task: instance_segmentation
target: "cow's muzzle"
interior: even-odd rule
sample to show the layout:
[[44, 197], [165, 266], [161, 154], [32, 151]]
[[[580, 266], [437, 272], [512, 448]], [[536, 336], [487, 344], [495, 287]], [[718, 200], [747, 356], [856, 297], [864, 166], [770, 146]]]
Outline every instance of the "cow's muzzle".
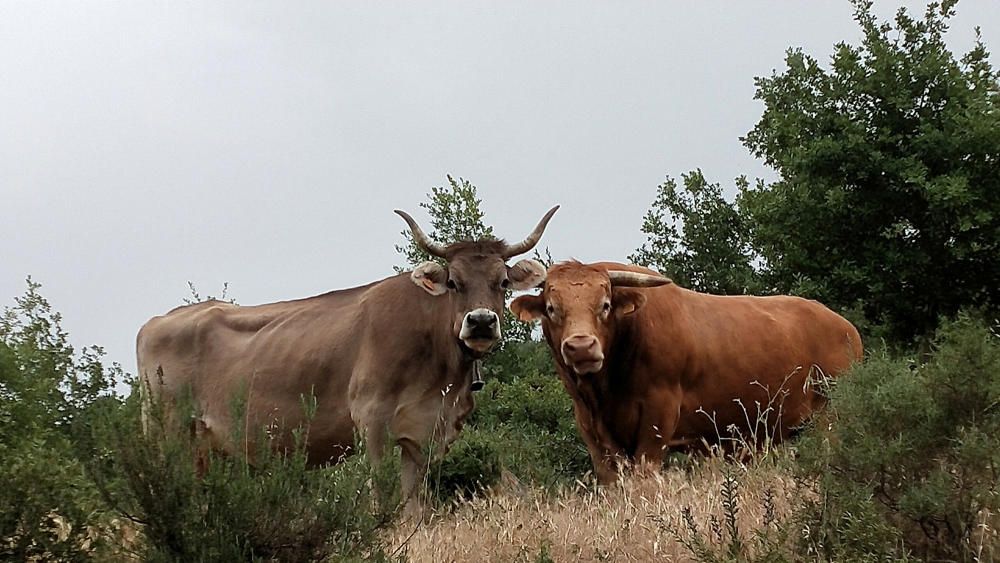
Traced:
[[604, 356], [600, 343], [596, 337], [592, 335], [577, 334], [564, 339], [561, 345], [563, 360], [579, 374], [597, 373], [603, 366]]
[[498, 315], [489, 309], [479, 308], [467, 313], [464, 317], [459, 337], [467, 347], [477, 352], [486, 352], [500, 337], [500, 320]]

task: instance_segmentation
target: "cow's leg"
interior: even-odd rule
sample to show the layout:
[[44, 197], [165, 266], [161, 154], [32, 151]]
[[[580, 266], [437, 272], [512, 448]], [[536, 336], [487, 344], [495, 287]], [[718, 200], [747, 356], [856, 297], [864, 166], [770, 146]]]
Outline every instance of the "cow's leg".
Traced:
[[207, 475], [209, 468], [210, 447], [207, 436], [207, 426], [203, 420], [196, 419], [191, 422], [190, 429], [190, 434], [194, 447], [194, 462], [195, 472], [198, 479], [202, 479]]
[[680, 414], [679, 401], [665, 400], [657, 403], [646, 403], [641, 417], [635, 454], [636, 468], [639, 473], [645, 475], [652, 475], [660, 470], [669, 445], [674, 437]]
[[388, 439], [388, 429], [386, 424], [374, 424], [363, 429], [363, 437], [366, 451], [372, 467], [377, 467], [385, 461], [387, 455], [392, 453], [387, 449]]
[[401, 499], [404, 503], [403, 514], [404, 519], [413, 520], [421, 518], [424, 513], [420, 495], [420, 490], [426, 470], [426, 458], [418, 437], [408, 433], [407, 430], [433, 427], [433, 420], [428, 421], [420, 420], [416, 423], [405, 413], [412, 413], [415, 409], [403, 409], [401, 414], [399, 408], [395, 413], [381, 413], [385, 418], [378, 423], [366, 425], [365, 435], [366, 443], [372, 463], [377, 464], [382, 462], [395, 444], [401, 447], [400, 474]]
[[595, 477], [600, 485], [610, 485], [617, 481], [619, 473], [619, 469], [618, 456], [602, 448], [597, 451], [591, 448], [588, 448], [594, 468]]
[[411, 439], [401, 439], [397, 442], [401, 445], [401, 495], [405, 501], [404, 518], [408, 520], [421, 520], [424, 516], [424, 507], [422, 495], [422, 487], [427, 468], [427, 458], [422, 447]]
[[[372, 469], [380, 469], [393, 453], [393, 444], [389, 427], [387, 422], [388, 417], [376, 409], [361, 411], [368, 416], [354, 416], [354, 423], [361, 433], [361, 438], [364, 442], [365, 450]], [[391, 490], [385, 490], [376, 483], [374, 492], [380, 509], [390, 509], [396, 507], [381, 506], [391, 498]]]
[[592, 416], [589, 409], [579, 401], [574, 401], [574, 414], [578, 429], [591, 458], [595, 477], [600, 485], [610, 485], [618, 479], [618, 463], [621, 458], [619, 449], [607, 441], [597, 426], [601, 423]]

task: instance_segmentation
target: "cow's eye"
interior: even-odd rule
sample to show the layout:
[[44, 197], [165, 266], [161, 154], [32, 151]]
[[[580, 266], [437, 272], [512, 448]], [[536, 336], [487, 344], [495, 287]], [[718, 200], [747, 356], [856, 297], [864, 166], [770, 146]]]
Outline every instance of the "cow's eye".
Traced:
[[611, 304], [609, 301], [605, 301], [602, 308], [603, 312], [606, 313], [610, 312], [611, 308]]
[[550, 317], [552, 317], [555, 313], [555, 309], [553, 305], [549, 304], [548, 304], [546, 308], [546, 314]]
[[500, 282], [500, 287], [505, 290], [509, 288], [510, 284], [510, 283], [509, 279], [505, 278]]
[[458, 288], [456, 282], [452, 279], [448, 279], [446, 283], [447, 288], [451, 290], [457, 291]]

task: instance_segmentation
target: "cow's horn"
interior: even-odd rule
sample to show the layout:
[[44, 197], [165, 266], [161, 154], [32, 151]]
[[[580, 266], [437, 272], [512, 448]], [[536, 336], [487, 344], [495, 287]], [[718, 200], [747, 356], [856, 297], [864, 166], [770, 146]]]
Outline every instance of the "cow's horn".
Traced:
[[403, 211], [398, 209], [393, 211], [403, 218], [409, 226], [414, 240], [416, 244], [431, 255], [441, 258], [445, 258], [445, 249], [446, 247], [429, 239], [429, 238], [410, 215]]
[[612, 286], [623, 287], [654, 287], [668, 284], [673, 282], [668, 278], [661, 276], [629, 271], [611, 270], [607, 272]]
[[503, 253], [503, 258], [508, 258], [529, 252], [538, 243], [549, 221], [560, 206], [556, 205], [547, 212], [534, 229], [523, 241], [511, 245], [507, 245]]

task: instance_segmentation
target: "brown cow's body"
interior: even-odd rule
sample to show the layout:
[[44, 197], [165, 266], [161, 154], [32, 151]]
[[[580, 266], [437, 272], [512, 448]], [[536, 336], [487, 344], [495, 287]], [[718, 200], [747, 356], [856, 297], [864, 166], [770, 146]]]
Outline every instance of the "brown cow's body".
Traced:
[[[232, 441], [232, 432], [276, 424], [287, 430], [306, 424], [302, 398], [315, 395], [318, 407], [309, 429], [308, 453], [311, 464], [335, 462], [352, 447], [355, 429], [386, 428], [399, 440], [422, 447], [436, 431], [443, 445], [451, 442], [473, 405], [470, 388], [472, 359], [455, 344], [451, 332], [437, 329], [452, 324], [448, 309], [438, 306], [437, 298], [416, 287], [405, 273], [365, 286], [298, 300], [254, 306], [240, 306], [214, 301], [181, 307], [149, 321], [139, 333], [137, 345], [140, 374], [150, 379], [149, 390], [177, 398], [189, 388], [198, 410], [200, 431], [215, 449], [229, 451], [243, 446]], [[371, 320], [394, 317], [400, 309], [418, 314], [422, 321], [386, 325]], [[231, 421], [233, 402], [246, 396], [247, 420]], [[286, 431], [279, 437], [290, 447], [291, 434]], [[158, 369], [163, 373], [162, 383], [151, 379]]]
[[[440, 455], [455, 438], [473, 406], [471, 388], [474, 363], [497, 342], [505, 288], [532, 288], [545, 279], [545, 267], [533, 259], [506, 266], [507, 258], [527, 251], [536, 244], [556, 208], [551, 209], [527, 239], [513, 245], [497, 240], [462, 242], [445, 247], [430, 241], [409, 215], [399, 212], [410, 226], [415, 241], [429, 253], [445, 260], [447, 265], [428, 261], [411, 271], [364, 286], [298, 300], [255, 306], [241, 306], [215, 301], [180, 307], [147, 322], [136, 337], [138, 366], [144, 389], [169, 404], [190, 393], [197, 415], [191, 429], [208, 447], [231, 453], [253, 445], [233, 438], [267, 427], [274, 429], [278, 449], [293, 447], [292, 430], [309, 423], [307, 454], [312, 465], [338, 461], [353, 448], [357, 431], [364, 435], [369, 455], [377, 462], [389, 449], [388, 436], [401, 446], [402, 489], [412, 509], [420, 506], [415, 494], [426, 469], [425, 450]], [[304, 398], [316, 397], [315, 417], [307, 422]], [[245, 399], [245, 413], [240, 420], [233, 420], [233, 403]]]
[[[574, 403], [577, 424], [590, 451], [598, 478], [604, 483], [614, 478], [616, 460], [660, 462], [667, 448], [731, 437], [731, 425], [743, 439], [783, 439], [823, 403], [823, 399], [808, 382], [810, 375], [836, 376], [862, 357], [859, 333], [851, 323], [817, 302], [794, 297], [717, 296], [699, 293], [670, 284], [642, 289], [612, 287], [607, 272], [616, 270], [659, 276], [654, 271], [638, 267], [608, 262], [587, 265], [568, 263], [551, 267], [542, 296], [527, 296], [511, 306], [523, 318], [531, 318], [532, 307], [556, 305], [551, 315], [543, 314], [543, 330], [556, 358], [559, 374]], [[572, 335], [589, 335], [596, 326], [597, 342], [577, 364], [572, 363], [577, 346], [566, 347]], [[629, 311], [620, 311], [619, 298], [640, 294]], [[599, 308], [600, 299], [615, 303], [613, 310], [602, 317]], [[598, 371], [590, 374], [590, 356], [602, 358]], [[566, 307], [560, 318], [559, 307]]]

